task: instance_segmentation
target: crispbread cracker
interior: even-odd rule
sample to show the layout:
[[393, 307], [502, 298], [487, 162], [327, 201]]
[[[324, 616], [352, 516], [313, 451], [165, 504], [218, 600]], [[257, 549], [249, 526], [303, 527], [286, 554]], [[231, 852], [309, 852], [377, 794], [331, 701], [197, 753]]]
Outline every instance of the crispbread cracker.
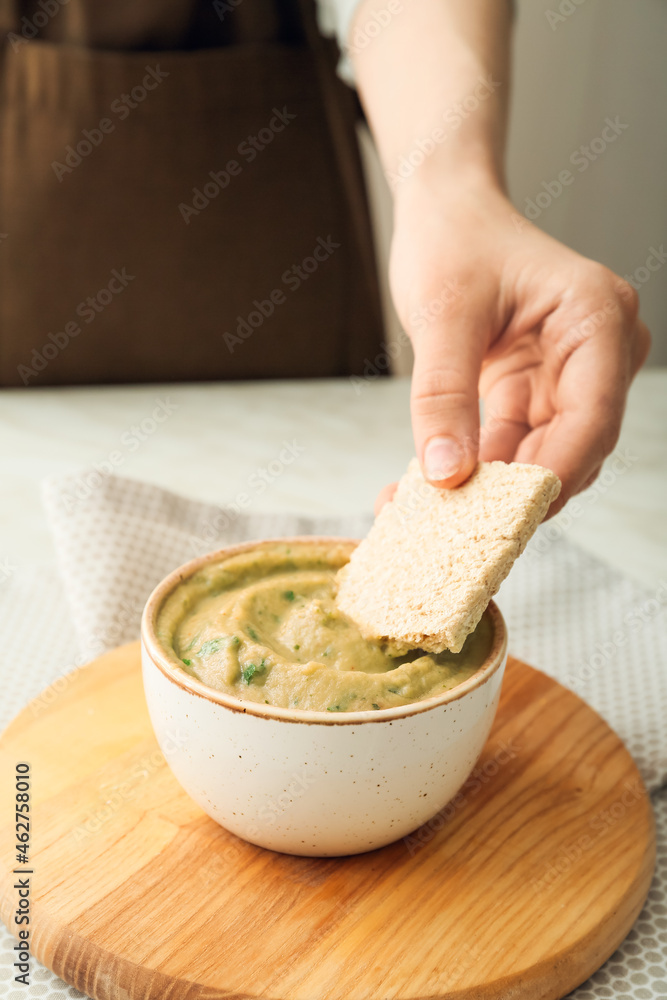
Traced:
[[560, 481], [554, 473], [540, 466], [496, 461], [480, 464], [465, 484], [453, 489], [438, 489], [425, 481], [417, 459], [413, 459], [398, 485], [395, 497], [382, 508], [368, 535], [353, 552], [349, 563], [338, 572], [338, 607], [356, 622], [365, 638], [391, 642], [398, 650], [420, 648], [431, 652], [460, 651], [468, 634], [473, 631], [490, 601], [560, 491]]

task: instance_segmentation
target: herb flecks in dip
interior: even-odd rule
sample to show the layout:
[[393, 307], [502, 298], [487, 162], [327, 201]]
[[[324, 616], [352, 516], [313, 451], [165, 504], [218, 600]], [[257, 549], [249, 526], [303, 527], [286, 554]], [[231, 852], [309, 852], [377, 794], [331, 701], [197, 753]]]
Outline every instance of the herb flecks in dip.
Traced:
[[334, 712], [377, 710], [404, 705], [440, 694], [470, 677], [486, 660], [493, 641], [491, 621], [487, 612], [460, 652], [432, 654], [414, 650], [399, 654], [391, 648], [363, 639], [356, 625], [336, 607], [336, 573], [348, 560], [353, 547], [349, 543], [262, 543], [243, 553], [206, 566], [177, 586], [158, 613], [157, 631], [161, 644], [175, 657], [180, 667], [212, 688], [242, 699], [281, 707]]

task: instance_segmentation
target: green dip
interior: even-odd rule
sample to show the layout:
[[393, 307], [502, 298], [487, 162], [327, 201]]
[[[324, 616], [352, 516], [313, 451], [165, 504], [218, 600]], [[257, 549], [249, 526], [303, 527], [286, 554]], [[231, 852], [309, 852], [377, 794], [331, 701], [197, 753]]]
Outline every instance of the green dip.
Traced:
[[493, 642], [493, 627], [487, 611], [459, 653], [434, 654], [414, 649], [400, 654], [380, 643], [364, 639], [356, 625], [336, 607], [336, 572], [348, 561], [353, 544], [312, 541], [304, 543], [262, 543], [238, 555], [209, 564], [180, 583], [158, 611], [157, 638], [183, 670], [214, 689], [244, 700], [288, 708], [335, 712], [378, 710], [405, 705], [438, 695], [470, 677], [486, 660]]

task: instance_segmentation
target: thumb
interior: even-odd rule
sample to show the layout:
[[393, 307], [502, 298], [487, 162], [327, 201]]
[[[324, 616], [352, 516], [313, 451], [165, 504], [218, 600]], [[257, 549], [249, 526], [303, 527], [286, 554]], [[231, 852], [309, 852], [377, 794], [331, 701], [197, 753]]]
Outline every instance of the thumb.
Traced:
[[412, 380], [411, 411], [416, 450], [426, 479], [440, 487], [454, 487], [466, 480], [477, 464], [479, 443], [479, 377], [486, 343], [480, 318], [467, 315], [449, 321], [446, 327], [433, 325], [419, 334], [414, 343], [415, 357]]

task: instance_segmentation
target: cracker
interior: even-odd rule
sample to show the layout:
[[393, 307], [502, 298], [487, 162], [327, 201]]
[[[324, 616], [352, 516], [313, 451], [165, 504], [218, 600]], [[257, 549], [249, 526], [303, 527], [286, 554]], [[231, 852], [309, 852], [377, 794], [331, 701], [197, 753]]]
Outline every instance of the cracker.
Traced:
[[353, 552], [349, 563], [338, 572], [338, 607], [358, 624], [364, 638], [390, 642], [398, 651], [419, 647], [429, 652], [460, 651], [467, 636], [475, 629], [486, 607], [560, 491], [560, 481], [554, 473], [540, 466], [496, 461], [480, 464], [465, 484], [453, 489], [438, 489], [425, 481], [417, 458], [412, 460], [393, 497], [381, 510], [368, 535]]

